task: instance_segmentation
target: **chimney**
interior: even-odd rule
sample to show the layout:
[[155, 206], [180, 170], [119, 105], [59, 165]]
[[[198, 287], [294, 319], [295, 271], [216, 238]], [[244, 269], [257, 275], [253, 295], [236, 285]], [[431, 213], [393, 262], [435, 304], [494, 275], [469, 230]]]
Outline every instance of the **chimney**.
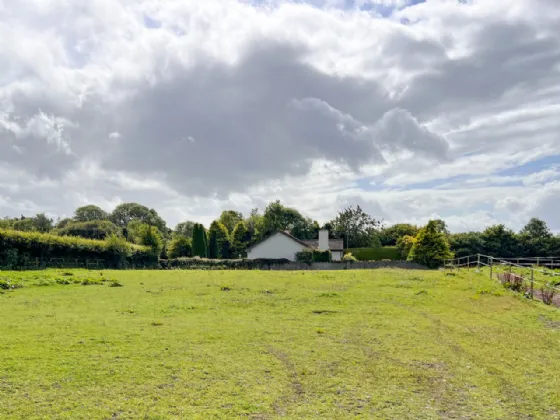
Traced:
[[319, 250], [326, 251], [324, 250], [329, 250], [329, 232], [327, 229], [323, 229], [319, 231], [319, 233], [318, 246]]

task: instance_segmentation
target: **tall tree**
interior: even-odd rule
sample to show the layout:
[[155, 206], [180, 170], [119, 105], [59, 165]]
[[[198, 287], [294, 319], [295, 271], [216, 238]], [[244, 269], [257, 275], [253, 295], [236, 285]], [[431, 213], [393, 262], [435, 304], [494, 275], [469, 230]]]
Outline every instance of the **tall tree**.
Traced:
[[54, 225], [54, 221], [53, 219], [46, 216], [45, 213], [39, 213], [32, 219], [34, 224], [37, 231], [45, 233], [50, 231], [53, 229]]
[[187, 221], [180, 223], [175, 227], [174, 232], [174, 236], [182, 236], [188, 238], [192, 238], [195, 222], [191, 221]]
[[254, 208], [251, 212], [245, 221], [248, 230], [251, 236], [251, 241], [255, 242], [261, 239], [264, 234], [264, 216], [260, 213], [258, 208]]
[[524, 227], [520, 232], [519, 237], [520, 253], [525, 256], [532, 257], [552, 255], [553, 247], [553, 236], [545, 222], [537, 218], [532, 218]]
[[218, 221], [224, 225], [228, 231], [228, 233], [232, 233], [234, 228], [239, 222], [243, 220], [243, 216], [241, 212], [238, 212], [234, 210], [226, 210], [222, 212]]
[[130, 222], [134, 220], [153, 226], [157, 227], [161, 233], [167, 233], [166, 223], [158, 214], [154, 209], [150, 209], [137, 203], [124, 203], [117, 206], [112, 212], [110, 217], [114, 224], [123, 228], [127, 227]]
[[449, 241], [451, 250], [456, 258], [460, 258], [477, 254], [482, 254], [486, 252], [484, 240], [482, 234], [479, 232], [467, 232], [465, 233], [457, 233], [449, 235]]
[[209, 235], [208, 250], [208, 258], [213, 259], [217, 259], [219, 256], [219, 252], [217, 238], [217, 231], [215, 230], [209, 230], [208, 235]]
[[78, 222], [87, 222], [95, 220], [108, 220], [110, 215], [99, 207], [94, 205], [86, 205], [76, 209], [74, 215], [74, 220]]
[[232, 253], [234, 258], [245, 257], [246, 253], [247, 246], [251, 243], [251, 233], [248, 228], [245, 222], [241, 221], [235, 226], [232, 237]]
[[299, 211], [293, 208], [283, 206], [279, 200], [271, 203], [266, 207], [263, 217], [263, 230], [265, 235], [278, 231], [289, 231], [300, 239], [312, 239], [314, 234], [314, 229], [318, 230], [318, 224], [315, 224], [311, 219], [307, 219], [299, 213]]
[[437, 221], [430, 221], [427, 226], [421, 229], [415, 239], [409, 252], [408, 259], [416, 262], [430, 268], [436, 268], [442, 266], [446, 260], [452, 257], [446, 235], [440, 228]]
[[336, 237], [344, 238], [346, 248], [354, 248], [369, 247], [374, 239], [373, 237], [378, 234], [381, 223], [363, 211], [358, 204], [355, 208], [348, 207], [338, 213], [337, 217], [329, 223], [332, 227]]
[[163, 241], [160, 233], [157, 227], [146, 224], [141, 224], [138, 230], [137, 234], [137, 238], [136, 242], [141, 245], [149, 247], [152, 251], [153, 254], [159, 256], [163, 247]]
[[481, 235], [483, 243], [484, 253], [494, 257], [505, 257], [503, 258], [519, 256], [519, 243], [517, 235], [510, 229], [507, 228], [502, 224], [491, 226], [484, 230]]
[[[226, 259], [230, 258], [231, 248], [231, 243], [227, 229], [222, 223], [216, 220], [211, 225], [209, 229], [210, 239], [215, 238], [216, 244], [217, 253], [216, 258]], [[209, 248], [211, 249], [211, 246], [215, 246], [213, 244], [209, 244]]]
[[206, 234], [204, 227], [200, 224], [194, 224], [193, 231], [192, 246], [193, 256], [197, 256], [203, 258], [207, 258], [208, 254]]
[[418, 227], [410, 224], [396, 224], [391, 226], [382, 228], [379, 235], [379, 238], [382, 246], [395, 246], [399, 238], [406, 236], [410, 236], [414, 237], [418, 232]]

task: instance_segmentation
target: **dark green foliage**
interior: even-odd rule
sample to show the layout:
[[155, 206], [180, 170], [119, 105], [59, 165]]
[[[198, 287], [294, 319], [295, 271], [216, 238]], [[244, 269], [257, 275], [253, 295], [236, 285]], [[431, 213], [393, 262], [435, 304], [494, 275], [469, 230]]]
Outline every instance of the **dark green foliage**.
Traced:
[[189, 221], [184, 221], [186, 222], [179, 223], [174, 230], [173, 234], [177, 237], [181, 236], [192, 239], [195, 222]]
[[396, 247], [381, 247], [377, 248], [355, 248], [347, 249], [345, 253], [351, 253], [357, 260], [362, 261], [379, 261], [384, 259], [397, 260], [402, 260]]
[[414, 237], [418, 232], [418, 227], [410, 224], [396, 224], [382, 229], [379, 235], [379, 238], [382, 246], [396, 246], [399, 239], [405, 236], [410, 236]]
[[75, 210], [74, 217], [75, 222], [88, 222], [96, 220], [98, 221], [103, 220], [108, 220], [110, 215], [99, 207], [94, 205], [86, 205]]
[[207, 242], [205, 229], [202, 225], [198, 223], [194, 225], [193, 230], [192, 246], [193, 252], [193, 256], [197, 256], [201, 258], [206, 258], [208, 255]]
[[251, 243], [252, 237], [251, 233], [248, 228], [246, 223], [244, 221], [240, 221], [235, 227], [233, 231], [232, 238], [232, 255], [234, 258], [245, 257], [246, 255], [246, 250], [247, 246]]
[[527, 257], [532, 257], [553, 255], [554, 247], [554, 238], [547, 225], [544, 221], [533, 217], [521, 231], [518, 237], [520, 254]]
[[502, 224], [492, 226], [483, 231], [481, 235], [485, 254], [496, 257], [512, 257], [519, 256], [519, 244], [517, 236], [512, 230], [507, 228]]
[[24, 232], [30, 232], [37, 231], [37, 230], [34, 223], [32, 218], [23, 218], [25, 219], [18, 220], [14, 222], [13, 228], [14, 230]]
[[192, 244], [192, 239], [180, 236], [173, 239], [170, 243], [168, 249], [168, 257], [172, 259], [176, 258], [187, 257], [193, 257]]
[[296, 261], [311, 264], [309, 263], [316, 262], [329, 262], [333, 259], [331, 253], [329, 250], [323, 251], [313, 249], [309, 249], [301, 252], [296, 253]]
[[309, 218], [306, 218], [300, 214], [298, 210], [283, 206], [278, 199], [266, 207], [263, 217], [261, 237], [271, 234], [277, 231], [288, 231], [294, 236], [299, 239], [312, 239], [316, 238], [319, 227], [318, 223]]
[[295, 254], [295, 258], [297, 262], [300, 262], [310, 264], [313, 262], [313, 254], [312, 250], [305, 250]]
[[62, 237], [50, 234], [43, 234], [36, 232], [24, 232], [0, 230], [0, 266], [15, 268], [25, 267], [37, 261], [45, 262], [53, 258], [78, 259], [102, 259], [108, 267], [123, 268], [134, 265], [140, 267], [149, 267], [157, 264], [157, 258], [153, 258], [149, 248], [131, 245], [122, 238], [114, 235], [109, 237], [104, 241], [92, 240], [75, 237]]
[[381, 225], [379, 221], [376, 220], [363, 211], [359, 205], [355, 208], [349, 207], [340, 212], [336, 218], [328, 224], [332, 227], [333, 236], [344, 239], [346, 248], [361, 248], [368, 247], [372, 244], [373, 236], [378, 234], [379, 229]]
[[159, 255], [163, 247], [163, 241], [161, 236], [158, 230], [155, 226], [151, 226], [146, 224], [142, 224], [139, 228], [137, 233], [136, 242], [140, 245], [142, 245], [151, 249], [152, 254], [159, 257]]
[[226, 210], [222, 212], [218, 221], [224, 225], [229, 233], [232, 233], [235, 227], [239, 222], [243, 221], [243, 217], [242, 213], [234, 210]]
[[[209, 245], [209, 251], [212, 249], [210, 248], [216, 246], [217, 253], [216, 258], [225, 259], [230, 258], [231, 248], [231, 242], [229, 236], [228, 230], [222, 223], [218, 221], [214, 221], [211, 225], [209, 231], [211, 241], [215, 237], [215, 245], [211, 243]], [[209, 256], [211, 259], [212, 257], [210, 254]]]
[[166, 234], [167, 232], [166, 224], [154, 209], [150, 209], [137, 203], [124, 203], [117, 206], [110, 215], [111, 220], [118, 226], [124, 228], [128, 226], [131, 221], [135, 220], [145, 224], [157, 227], [160, 232]]
[[102, 240], [111, 234], [119, 235], [121, 230], [111, 222], [107, 220], [92, 220], [94, 221], [76, 222], [69, 222], [62, 228], [55, 230], [56, 233], [61, 236], [75, 236], [90, 239], [95, 239]]
[[396, 247], [398, 251], [398, 257], [403, 260], [407, 260], [411, 249], [415, 241], [415, 237], [409, 236], [410, 235], [405, 235], [397, 240], [397, 244]]
[[466, 233], [449, 234], [449, 242], [451, 251], [453, 252], [456, 258], [459, 258], [477, 254], [484, 254], [487, 250], [485, 246], [482, 234], [479, 232], [468, 232]]
[[214, 230], [210, 230], [209, 233], [208, 257], [208, 258], [213, 259], [217, 259], [218, 257], [219, 252], [217, 238], [217, 232]]
[[331, 251], [327, 250], [323, 251], [317, 250], [313, 250], [313, 262], [331, 262], [332, 258], [332, 254]]
[[437, 268], [443, 266], [446, 259], [452, 258], [452, 254], [450, 250], [446, 235], [442, 230], [440, 225], [435, 221], [430, 221], [427, 226], [421, 229], [416, 237], [408, 256], [408, 260], [416, 262], [429, 268]]

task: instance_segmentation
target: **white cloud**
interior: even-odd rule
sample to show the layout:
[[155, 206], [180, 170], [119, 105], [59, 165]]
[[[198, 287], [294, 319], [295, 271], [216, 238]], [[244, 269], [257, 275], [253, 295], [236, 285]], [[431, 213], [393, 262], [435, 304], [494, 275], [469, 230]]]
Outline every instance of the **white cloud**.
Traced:
[[[270, 7], [256, 7], [246, 1], [96, 0], [85, 5], [63, 0], [34, 0], [25, 2], [9, 1], [0, 13], [0, 107], [0, 168], [15, 174], [0, 181], [0, 212], [16, 215], [24, 209], [45, 209], [53, 213], [70, 214], [74, 206], [90, 201], [109, 207], [121, 201], [140, 201], [157, 208], [172, 224], [188, 216], [209, 222], [221, 209], [234, 206], [246, 211], [278, 198], [321, 220], [328, 220], [344, 203], [361, 202], [380, 218], [422, 222], [434, 215], [444, 216], [455, 229], [470, 229], [500, 220], [517, 228], [531, 214], [543, 216], [551, 224], [558, 173], [560, 142], [560, 38], [560, 12], [554, 0], [507, 0], [496, 2], [434, 0], [408, 7], [412, 1], [378, 0], [375, 5], [395, 8], [389, 19], [357, 10], [367, 2], [355, 1], [352, 9], [340, 0], [316, 0], [305, 4], [275, 0], [267, 2]], [[36, 186], [42, 181], [44, 188], [64, 187], [63, 197], [51, 198]], [[532, 197], [532, 205], [524, 202], [524, 193]]]

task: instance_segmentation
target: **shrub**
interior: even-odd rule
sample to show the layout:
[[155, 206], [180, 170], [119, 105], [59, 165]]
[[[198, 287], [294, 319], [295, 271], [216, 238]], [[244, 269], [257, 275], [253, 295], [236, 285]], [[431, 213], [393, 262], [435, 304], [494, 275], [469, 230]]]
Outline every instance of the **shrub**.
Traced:
[[556, 293], [556, 290], [549, 282], [541, 287], [541, 297], [544, 303], [550, 306], [553, 302], [554, 297]]
[[195, 257], [193, 258], [181, 258], [166, 260], [160, 260], [160, 267], [163, 269], [185, 269], [189, 270], [202, 269], [242, 269], [246, 270], [257, 269], [269, 269], [271, 265], [290, 263], [290, 261], [286, 259], [256, 259], [250, 260], [246, 259], [226, 260], [208, 259]]
[[192, 240], [186, 237], [179, 236], [172, 240], [169, 245], [168, 250], [168, 255], [170, 259], [185, 257], [193, 257], [192, 248]]
[[351, 252], [349, 252], [343, 256], [342, 261], [349, 262], [354, 262], [358, 261], [356, 257], [353, 256]]
[[451, 258], [453, 254], [450, 251], [449, 245], [445, 234], [438, 227], [437, 221], [431, 220], [428, 225], [420, 230], [411, 248], [407, 260], [416, 262], [430, 268], [437, 268], [443, 266], [446, 259]]
[[313, 252], [310, 250], [307, 250], [296, 253], [295, 258], [297, 262], [305, 263], [310, 264], [313, 262]]
[[94, 221], [71, 222], [68, 223], [63, 227], [55, 231], [61, 236], [74, 236], [91, 239], [97, 239], [102, 240], [113, 234], [118, 235], [122, 231], [116, 225], [109, 221], [105, 220], [92, 220]]

